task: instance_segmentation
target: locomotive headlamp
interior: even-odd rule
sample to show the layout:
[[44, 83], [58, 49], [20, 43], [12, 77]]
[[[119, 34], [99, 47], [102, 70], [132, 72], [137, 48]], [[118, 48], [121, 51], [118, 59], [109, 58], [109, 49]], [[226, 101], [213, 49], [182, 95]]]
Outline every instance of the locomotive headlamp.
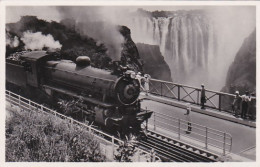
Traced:
[[136, 77], [136, 73], [134, 71], [128, 70], [125, 72], [125, 75], [133, 79], [137, 78]]

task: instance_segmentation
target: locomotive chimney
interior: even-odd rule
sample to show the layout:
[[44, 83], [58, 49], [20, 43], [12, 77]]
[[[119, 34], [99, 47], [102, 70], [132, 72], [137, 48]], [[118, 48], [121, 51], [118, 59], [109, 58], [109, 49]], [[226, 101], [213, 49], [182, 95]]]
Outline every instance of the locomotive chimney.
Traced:
[[85, 66], [89, 66], [91, 61], [89, 57], [87, 56], [81, 56], [77, 57], [76, 61], [76, 65], [81, 67]]

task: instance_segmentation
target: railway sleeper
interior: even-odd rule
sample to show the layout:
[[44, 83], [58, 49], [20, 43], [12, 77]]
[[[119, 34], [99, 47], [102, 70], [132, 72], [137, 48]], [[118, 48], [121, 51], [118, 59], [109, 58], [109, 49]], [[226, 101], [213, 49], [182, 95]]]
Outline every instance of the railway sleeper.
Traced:
[[[167, 146], [163, 148], [165, 149], [163, 150], [169, 150], [167, 151], [175, 150], [172, 152], [178, 153], [184, 157], [189, 158], [187, 159], [192, 158], [192, 161], [196, 161], [197, 157], [198, 158], [200, 157], [197, 155], [195, 155], [191, 153], [186, 153], [188, 152], [182, 149], [177, 149], [173, 147]], [[163, 144], [160, 145], [161, 146], [163, 147]], [[159, 144], [157, 145], [159, 146]]]
[[151, 138], [147, 141], [158, 147], [164, 148], [164, 150], [169, 151], [171, 151], [177, 154], [181, 154], [182, 156], [187, 158], [188, 159], [192, 158], [190, 159], [194, 162], [197, 162], [197, 159], [205, 161], [208, 161], [208, 159], [200, 155], [195, 154], [191, 152], [190, 152], [183, 148], [179, 148], [164, 142], [161, 142], [155, 139], [151, 139]]
[[[193, 152], [197, 154], [202, 154], [206, 157], [207, 157], [207, 158], [212, 156], [213, 158], [214, 156], [213, 160], [217, 160], [218, 156], [206, 151], [198, 149], [198, 148], [188, 145], [172, 139], [163, 135], [150, 131], [148, 131], [148, 134], [151, 134], [151, 136], [158, 138], [157, 136], [162, 136], [166, 139], [165, 140], [167, 139], [169, 141], [165, 141], [168, 143], [173, 144], [176, 146], [185, 148], [184, 147], [183, 145], [186, 145], [186, 149]], [[204, 152], [206, 154], [203, 154]]]

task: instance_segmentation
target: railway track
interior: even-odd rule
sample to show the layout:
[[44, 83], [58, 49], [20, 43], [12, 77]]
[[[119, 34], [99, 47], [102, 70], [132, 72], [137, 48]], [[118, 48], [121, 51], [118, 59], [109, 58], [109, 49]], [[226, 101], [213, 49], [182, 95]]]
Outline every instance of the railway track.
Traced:
[[156, 155], [160, 157], [164, 162], [214, 162], [218, 161], [218, 156], [214, 154], [197, 148], [177, 141], [170, 138], [154, 132], [150, 131], [148, 131], [148, 136], [147, 140], [143, 140], [139, 142], [139, 147], [148, 151], [152, 149], [156, 152]]

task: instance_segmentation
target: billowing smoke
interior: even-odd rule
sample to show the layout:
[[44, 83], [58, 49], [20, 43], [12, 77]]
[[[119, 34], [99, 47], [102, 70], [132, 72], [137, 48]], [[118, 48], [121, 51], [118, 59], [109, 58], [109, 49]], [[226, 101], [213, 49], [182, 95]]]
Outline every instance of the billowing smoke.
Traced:
[[43, 48], [56, 49], [61, 49], [62, 45], [58, 42], [60, 41], [55, 41], [52, 35], [48, 34], [49, 35], [43, 35], [42, 32], [38, 32], [34, 33], [28, 31], [23, 33], [23, 37], [21, 39], [25, 45], [26, 46], [24, 46], [26, 50], [30, 49], [31, 50], [42, 50]]
[[82, 34], [86, 35], [93, 38], [99, 42], [97, 43], [104, 43], [108, 50], [107, 54], [114, 60], [120, 60], [122, 48], [122, 44], [124, 43], [124, 39], [122, 35], [120, 34], [118, 25], [114, 24], [111, 23], [110, 20], [106, 20], [105, 14], [106, 15], [110, 13], [106, 13], [102, 12], [103, 8], [101, 7], [95, 7], [91, 6], [93, 7], [57, 7], [57, 8], [60, 12], [61, 16], [65, 19], [70, 18], [74, 20], [76, 25], [75, 26], [76, 30]]
[[7, 32], [6, 34], [6, 45], [8, 45], [12, 48], [14, 48], [18, 46], [19, 45], [19, 41], [17, 36], [15, 36], [12, 38]]

